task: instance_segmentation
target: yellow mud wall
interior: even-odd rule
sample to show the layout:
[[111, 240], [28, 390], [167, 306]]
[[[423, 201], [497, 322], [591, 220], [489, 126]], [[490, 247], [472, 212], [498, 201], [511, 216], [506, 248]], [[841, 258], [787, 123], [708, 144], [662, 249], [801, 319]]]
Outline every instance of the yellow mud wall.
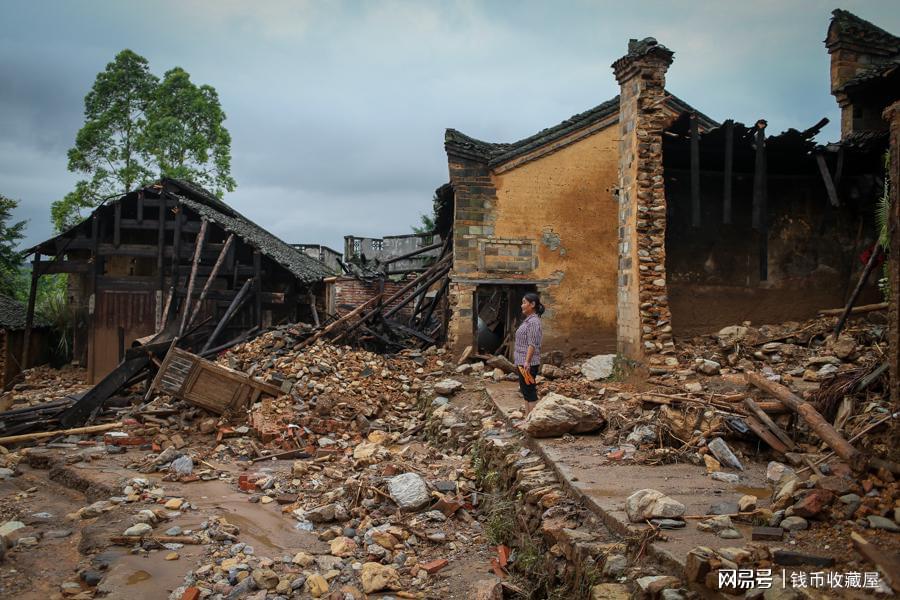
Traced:
[[493, 233], [496, 238], [527, 238], [535, 241], [537, 250], [537, 268], [526, 276], [530, 279], [557, 279], [559, 283], [544, 287], [542, 299], [548, 308], [543, 321], [546, 349], [585, 353], [614, 352], [616, 343], [617, 207], [614, 191], [618, 178], [618, 126], [613, 125], [545, 156], [492, 176], [497, 195]]

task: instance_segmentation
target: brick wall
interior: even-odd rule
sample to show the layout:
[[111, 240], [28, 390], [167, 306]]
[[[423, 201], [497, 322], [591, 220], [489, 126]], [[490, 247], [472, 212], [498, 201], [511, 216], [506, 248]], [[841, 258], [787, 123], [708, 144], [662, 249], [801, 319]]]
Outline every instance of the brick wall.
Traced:
[[[357, 307], [378, 294], [379, 288], [379, 281], [366, 281], [348, 277], [337, 278], [332, 282], [335, 304], [333, 308], [340, 316], [348, 313], [353, 308], [342, 308], [342, 305]], [[385, 281], [384, 286], [385, 297], [390, 297], [408, 284], [409, 278], [401, 282]], [[410, 318], [414, 305], [413, 301], [397, 313], [393, 318], [402, 320]], [[409, 296], [412, 291], [411, 290], [386, 307], [393, 307]]]
[[[615, 75], [621, 87], [620, 100], [619, 199], [619, 255], [617, 313], [617, 345], [620, 352], [633, 359], [640, 360], [647, 356], [674, 352], [666, 287], [665, 254], [666, 205], [662, 158], [662, 134], [670, 117], [664, 112], [665, 74], [672, 61], [672, 52], [651, 38], [639, 42], [631, 40], [628, 54], [613, 64]], [[660, 356], [652, 356], [650, 362], [662, 362]]]

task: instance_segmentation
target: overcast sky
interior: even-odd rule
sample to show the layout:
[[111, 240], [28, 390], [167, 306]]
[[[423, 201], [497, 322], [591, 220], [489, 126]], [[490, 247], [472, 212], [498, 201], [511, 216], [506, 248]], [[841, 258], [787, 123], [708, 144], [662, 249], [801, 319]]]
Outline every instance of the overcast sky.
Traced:
[[[232, 173], [239, 187], [224, 200], [288, 242], [324, 243], [340, 251], [345, 234], [373, 236], [408, 233], [420, 214], [430, 211], [433, 190], [449, 178], [442, 134], [449, 126], [486, 141], [507, 142], [528, 136], [615, 96], [619, 92], [609, 65], [625, 52], [628, 38], [655, 37], [676, 53], [667, 78], [667, 89], [715, 119], [768, 120], [771, 132], [808, 127], [825, 115], [833, 121], [818, 139], [825, 141], [839, 138], [838, 109], [829, 92], [828, 55], [822, 43], [834, 3], [813, 1], [599, 2], [558, 0], [551, 2], [330, 2], [211, 0], [120, 2], [3, 0], [0, 42], [0, 193], [22, 201], [15, 217], [29, 220], [26, 245], [50, 236], [49, 204], [71, 190], [77, 177], [66, 170], [66, 154], [83, 122], [83, 99], [98, 72], [124, 47], [146, 56], [155, 74], [181, 65], [197, 84], [210, 84], [218, 90], [232, 137]], [[895, 33], [900, 32], [900, 10], [895, 2], [846, 0], [839, 5]]]

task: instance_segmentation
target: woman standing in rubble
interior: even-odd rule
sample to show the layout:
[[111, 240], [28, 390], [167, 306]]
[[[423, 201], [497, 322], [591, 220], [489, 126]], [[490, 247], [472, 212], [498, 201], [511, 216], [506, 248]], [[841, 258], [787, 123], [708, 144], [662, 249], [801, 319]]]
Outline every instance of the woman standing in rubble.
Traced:
[[531, 411], [538, 401], [535, 379], [539, 371], [541, 356], [542, 328], [540, 316], [544, 313], [545, 308], [537, 293], [529, 292], [524, 295], [521, 305], [522, 313], [525, 318], [516, 332], [515, 341], [514, 360], [517, 367], [519, 378], [520, 389], [526, 403], [526, 417]]

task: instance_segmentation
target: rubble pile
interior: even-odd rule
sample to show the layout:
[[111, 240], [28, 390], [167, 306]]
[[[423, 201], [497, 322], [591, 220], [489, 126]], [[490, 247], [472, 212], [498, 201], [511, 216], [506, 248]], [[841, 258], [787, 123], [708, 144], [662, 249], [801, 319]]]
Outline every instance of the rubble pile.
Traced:
[[31, 407], [53, 400], [58, 400], [68, 396], [74, 397], [90, 388], [86, 383], [86, 371], [82, 368], [67, 366], [57, 370], [47, 366], [39, 366], [27, 370], [22, 373], [23, 380], [14, 384], [9, 391], [0, 392], [0, 405], [6, 410], [12, 410]]
[[[446, 377], [443, 350], [406, 351], [394, 358], [320, 343], [295, 352], [285, 331], [274, 331], [236, 348], [219, 359], [220, 363], [262, 379], [285, 392], [280, 398], [264, 400], [249, 408], [246, 425], [214, 423], [220, 441], [210, 454], [219, 460], [238, 460], [246, 469], [232, 483], [247, 496], [247, 502], [273, 505], [302, 532], [307, 532], [329, 549], [326, 553], [301, 552], [283, 556], [262, 557], [236, 538], [209, 550], [208, 562], [187, 575], [185, 589], [196, 587], [216, 597], [235, 597], [256, 590], [286, 595], [299, 592], [319, 597], [334, 589], [352, 597], [382, 591], [441, 589], [440, 570], [470, 552], [472, 543], [483, 537], [481, 524], [474, 518], [475, 476], [465, 456], [444, 454], [412, 437], [424, 428], [422, 399], [436, 400], [459, 390], [463, 384]], [[270, 468], [265, 459], [292, 457], [289, 469]]]

